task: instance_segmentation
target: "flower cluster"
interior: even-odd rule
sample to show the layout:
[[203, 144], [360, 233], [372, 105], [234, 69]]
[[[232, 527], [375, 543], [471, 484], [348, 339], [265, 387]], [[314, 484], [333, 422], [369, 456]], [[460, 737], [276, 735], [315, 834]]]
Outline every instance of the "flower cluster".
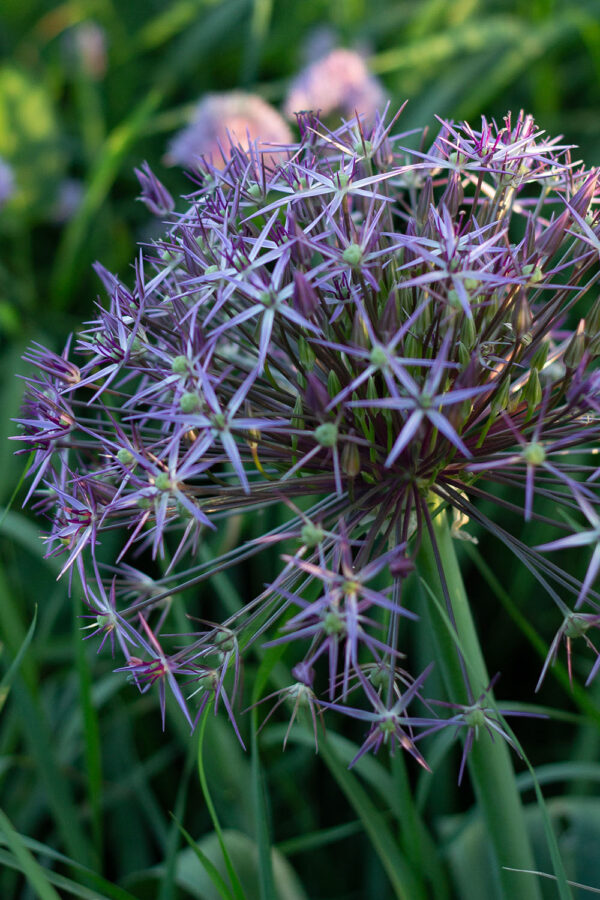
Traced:
[[[165, 239], [145, 248], [135, 263], [131, 286], [97, 266], [110, 300], [61, 356], [37, 346], [27, 356], [39, 373], [29, 379], [19, 438], [34, 455], [28, 496], [49, 520], [48, 553], [63, 558], [62, 574], [77, 572], [85, 591], [91, 634], [124, 655], [123, 669], [141, 690], [158, 681], [164, 713], [165, 690], [171, 691], [192, 727], [209, 701], [224, 707], [233, 724], [243, 658], [265, 643], [280, 645], [294, 680], [273, 696], [308, 709], [314, 721], [331, 708], [370, 723], [363, 750], [400, 746], [426, 765], [415, 742], [442, 725], [469, 729], [468, 747], [480, 726], [507, 736], [498, 717], [464, 667], [468, 703], [446, 719], [418, 714], [427, 670], [416, 678], [403, 668], [406, 634], [418, 626], [412, 592], [406, 590], [422, 539], [435, 542], [434, 517], [446, 508], [492, 532], [534, 573], [562, 623], [547, 663], [552, 662], [562, 636], [570, 643], [600, 622], [594, 582], [600, 563], [599, 470], [592, 457], [600, 434], [600, 378], [593, 364], [600, 350], [600, 303], [589, 294], [600, 277], [596, 174], [573, 162], [569, 148], [543, 135], [528, 115], [472, 127], [445, 122], [431, 144], [424, 135], [393, 133], [397, 122], [378, 118], [370, 129], [353, 120], [332, 132], [309, 114], [299, 116], [300, 140], [274, 160], [269, 149], [233, 147], [223, 168], [202, 161], [198, 186], [182, 214], [174, 214], [171, 198], [148, 168], [139, 174], [147, 207], [168, 220]], [[265, 590], [218, 614], [200, 587], [208, 578], [273, 547], [279, 548], [282, 568]], [[205, 538], [239, 515], [275, 506], [288, 518], [265, 532], [207, 560]], [[529, 520], [550, 522], [563, 536], [537, 549], [524, 544], [485, 513], [494, 504]], [[590, 570], [582, 585], [547, 555], [565, 547], [591, 545]], [[102, 539], [118, 536], [117, 558], [105, 559]], [[189, 604], [189, 632], [182, 632], [179, 593]], [[585, 515], [590, 527], [572, 524]]]

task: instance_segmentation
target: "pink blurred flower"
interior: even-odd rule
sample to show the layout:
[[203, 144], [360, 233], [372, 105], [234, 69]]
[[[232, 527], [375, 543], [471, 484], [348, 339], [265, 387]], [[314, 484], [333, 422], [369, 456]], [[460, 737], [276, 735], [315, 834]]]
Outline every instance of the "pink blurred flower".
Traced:
[[94, 21], [83, 21], [68, 31], [66, 35], [65, 46], [65, 52], [68, 58], [77, 62], [81, 67], [87, 76], [93, 80], [100, 80], [105, 76], [107, 68], [107, 37], [105, 29]]
[[[278, 112], [259, 96], [238, 91], [225, 93], [209, 94], [198, 104], [193, 118], [189, 125], [176, 134], [169, 145], [166, 160], [170, 165], [196, 166], [201, 156], [212, 158], [212, 165], [223, 169], [229, 156], [232, 145], [240, 145], [245, 151], [251, 142], [259, 141], [259, 149], [267, 149], [275, 145], [289, 144], [292, 140], [292, 134], [288, 125]], [[274, 150], [264, 156], [266, 163], [279, 163], [280, 152]]]
[[297, 112], [304, 110], [320, 111], [320, 117], [325, 118], [337, 113], [352, 118], [356, 113], [363, 114], [367, 121], [372, 121], [377, 108], [383, 105], [386, 97], [382, 85], [369, 71], [363, 57], [355, 51], [346, 49], [336, 49], [306, 67], [291, 84], [285, 103], [285, 113], [291, 117]]

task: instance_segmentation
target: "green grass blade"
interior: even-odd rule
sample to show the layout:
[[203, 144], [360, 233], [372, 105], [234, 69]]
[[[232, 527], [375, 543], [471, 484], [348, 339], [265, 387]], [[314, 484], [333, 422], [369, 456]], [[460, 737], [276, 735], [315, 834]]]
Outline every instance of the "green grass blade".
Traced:
[[32, 621], [27, 633], [20, 647], [9, 668], [0, 681], [0, 712], [3, 707], [9, 692], [10, 686], [19, 668], [25, 653], [30, 644], [33, 637], [37, 620], [37, 614], [38, 608], [36, 604]]
[[272, 850], [265, 792], [265, 787], [260, 760], [257, 732], [257, 711], [256, 706], [252, 711], [251, 760], [252, 782], [252, 794], [258, 851], [258, 864], [260, 891], [260, 900], [269, 900], [276, 895], [272, 863]]
[[0, 525], [1, 527], [13, 504], [16, 497], [19, 492], [35, 456], [35, 451], [32, 451], [28, 456], [26, 464], [18, 481], [5, 507], [0, 514]]
[[375, 851], [379, 858], [393, 888], [394, 896], [400, 900], [427, 900], [422, 886], [415, 877], [408, 862], [400, 851], [393, 835], [389, 828], [384, 816], [377, 808], [355, 775], [342, 765], [326, 739], [322, 738], [319, 745], [319, 753], [348, 801], [359, 817]]
[[215, 832], [217, 836], [226, 867], [232, 885], [234, 900], [246, 900], [244, 892], [226, 847], [224, 837], [209, 790], [203, 760], [203, 746], [206, 727], [213, 703], [209, 703], [203, 714], [200, 727], [197, 759], [200, 784], [205, 801]]
[[173, 818], [180, 832], [198, 859], [200, 863], [213, 883], [216, 889], [224, 900], [234, 900], [234, 896], [223, 878], [214, 864], [198, 846], [191, 836], [181, 825], [173, 815]]
[[89, 660], [86, 650], [87, 646], [82, 639], [81, 622], [82, 602], [78, 597], [74, 602], [74, 651], [79, 687], [79, 694], [82, 718], [87, 793], [91, 814], [92, 834], [97, 857], [100, 861], [103, 857], [102, 766], [102, 755], [98, 714], [92, 698], [92, 680]]
[[51, 884], [46, 873], [23, 843], [20, 835], [16, 832], [4, 811], [0, 809], [0, 828], [18, 864], [18, 868], [22, 872], [40, 900], [61, 900]]
[[[11, 701], [21, 726], [32, 759], [37, 771], [39, 779], [45, 790], [47, 803], [69, 854], [84, 863], [92, 862], [93, 852], [84, 830], [80, 825], [80, 820], [70, 784], [58, 763], [54, 749], [55, 745], [49, 723], [36, 688], [36, 672], [33, 667], [26, 678], [25, 673], [16, 675], [13, 682]], [[13, 594], [0, 569], [0, 627], [12, 652], [16, 655], [26, 636], [19, 613], [15, 605]]]
[[191, 741], [183, 774], [179, 784], [174, 813], [171, 813], [172, 821], [172, 827], [167, 842], [167, 851], [165, 861], [165, 873], [161, 881], [160, 888], [157, 900], [173, 900], [176, 896], [175, 880], [176, 874], [177, 853], [179, 844], [178, 837], [182, 830], [180, 823], [184, 815], [189, 786], [189, 782], [195, 758], [195, 749]]
[[[86, 880], [97, 885], [98, 889], [89, 888], [55, 872], [42, 870], [48, 883], [61, 889], [60, 900], [68, 894], [83, 900], [138, 900], [133, 895], [117, 886], [110, 883], [88, 870], [83, 870]], [[5, 851], [0, 851], [0, 865], [22, 872], [23, 870], [20, 862]], [[52, 897], [58, 896], [54, 891]]]

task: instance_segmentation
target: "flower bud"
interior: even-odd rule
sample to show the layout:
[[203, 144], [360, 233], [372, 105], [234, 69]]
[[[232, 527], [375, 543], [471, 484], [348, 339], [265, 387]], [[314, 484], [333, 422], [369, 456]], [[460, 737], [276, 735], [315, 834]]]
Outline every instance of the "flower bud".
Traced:
[[303, 273], [295, 269], [293, 275], [294, 280], [293, 303], [294, 307], [305, 319], [310, 319], [320, 305], [320, 299], [315, 289]]
[[571, 220], [571, 215], [568, 210], [563, 213], [546, 228], [538, 238], [536, 242], [536, 252], [548, 258], [552, 257], [556, 252], [565, 238], [567, 229]]
[[342, 470], [348, 477], [353, 478], [357, 476], [361, 469], [361, 461], [359, 448], [354, 442], [349, 442], [344, 445], [341, 455], [341, 466]]
[[530, 362], [530, 366], [540, 372], [543, 368], [547, 359], [550, 345], [548, 340], [544, 340], [540, 345], [531, 358]]
[[316, 357], [315, 354], [307, 340], [301, 335], [298, 340], [298, 349], [300, 362], [304, 369], [310, 372], [313, 369]]
[[140, 199], [152, 214], [158, 217], [162, 217], [167, 215], [174, 210], [175, 206], [173, 198], [164, 186], [154, 174], [151, 170], [147, 162], [143, 162], [142, 169], [133, 169], [142, 189]]
[[307, 376], [307, 386], [304, 393], [304, 402], [307, 408], [318, 417], [323, 416], [330, 400], [326, 386], [321, 381], [316, 374], [310, 372]]
[[471, 356], [467, 348], [461, 340], [458, 345], [458, 353], [459, 361], [463, 369], [467, 367], [471, 360]]
[[581, 320], [575, 333], [572, 337], [565, 351], [563, 358], [564, 363], [568, 370], [575, 370], [582, 360], [585, 348], [584, 320]]
[[521, 339], [529, 333], [533, 319], [529, 304], [523, 291], [520, 289], [515, 298], [511, 323], [516, 338]]
[[510, 397], [510, 388], [511, 384], [509, 378], [504, 378], [499, 388], [492, 399], [490, 405], [492, 414], [496, 415], [501, 411], [508, 408]]
[[426, 224], [431, 206], [434, 200], [432, 177], [428, 176], [425, 181], [423, 186], [419, 194], [416, 216], [417, 222], [421, 228]]
[[592, 306], [589, 313], [585, 316], [585, 333], [589, 338], [593, 338], [600, 333], [600, 297], [598, 297]]
[[523, 394], [523, 399], [525, 399], [528, 405], [530, 411], [538, 407], [542, 399], [542, 390], [538, 371], [536, 368], [532, 368], [526, 385]]
[[455, 171], [450, 178], [441, 199], [440, 204], [445, 206], [452, 217], [456, 216], [461, 205], [464, 199], [464, 193], [461, 182], [460, 177]]
[[594, 196], [597, 182], [597, 172], [593, 170], [579, 189], [570, 199], [570, 206], [584, 219]]
[[370, 345], [369, 335], [363, 318], [358, 310], [354, 313], [351, 335], [351, 340], [353, 344], [364, 349], [369, 349]]

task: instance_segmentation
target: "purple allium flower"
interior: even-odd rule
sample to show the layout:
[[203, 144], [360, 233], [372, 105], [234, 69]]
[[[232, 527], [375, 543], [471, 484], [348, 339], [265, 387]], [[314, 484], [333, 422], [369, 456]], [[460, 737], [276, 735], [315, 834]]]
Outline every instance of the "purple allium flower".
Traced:
[[[263, 643], [277, 644], [292, 672], [292, 684], [271, 694], [277, 708], [287, 699], [308, 709], [316, 732], [316, 715], [331, 708], [371, 724], [360, 754], [387, 744], [403, 747], [424, 766], [414, 741], [448, 723], [468, 730], [467, 751], [480, 724], [509, 741], [485, 684], [472, 683], [468, 665], [462, 665], [465, 694], [450, 720], [406, 714], [407, 703], [419, 700], [424, 674], [415, 680], [405, 667], [406, 634], [419, 627], [410, 579], [423, 536], [436, 542], [432, 519], [443, 507], [489, 531], [527, 566], [564, 620], [544, 668], [545, 672], [563, 635], [567, 640], [597, 625], [600, 524], [600, 473], [595, 454], [600, 432], [600, 380], [594, 364], [600, 351], [600, 305], [588, 305], [588, 293], [600, 277], [597, 175], [573, 164], [568, 147], [546, 136], [523, 114], [500, 125], [483, 120], [479, 130], [446, 122], [429, 146], [424, 136], [417, 151], [377, 115], [372, 129], [354, 120], [331, 132], [311, 116], [300, 117], [301, 141], [275, 153], [256, 140], [245, 152], [234, 140], [217, 160], [196, 157], [198, 188], [178, 215], [147, 167], [141, 183], [149, 204], [170, 218], [164, 239], [144, 248], [132, 269], [130, 287], [99, 265], [95, 266], [109, 299], [61, 356], [35, 346], [27, 357], [39, 370], [29, 380], [18, 436], [34, 454], [29, 495], [49, 521], [48, 554], [64, 556], [63, 572], [78, 572], [92, 617], [91, 634], [124, 653], [124, 668], [141, 690], [158, 680], [164, 711], [164, 691], [171, 690], [191, 725], [209, 704], [223, 705], [241, 741], [235, 714], [244, 657]], [[247, 593], [224, 608], [202, 587], [209, 578], [279, 544], [282, 568], [257, 596]], [[254, 515], [275, 505], [288, 511], [287, 520], [263, 533], [208, 560], [199, 554], [200, 541], [243, 513]], [[592, 559], [583, 584], [551, 560], [545, 552], [589, 545]], [[178, 633], [173, 609], [183, 593], [201, 630]], [[528, 522], [543, 521], [560, 535], [537, 549], [526, 543]], [[523, 541], [490, 517], [493, 506], [517, 518]], [[118, 550], [108, 560], [102, 536], [109, 530]], [[450, 623], [453, 600], [446, 587]]]
[[377, 109], [382, 107], [385, 101], [384, 91], [379, 81], [369, 72], [366, 62], [360, 54], [352, 50], [337, 48], [311, 63], [295, 78], [290, 86], [285, 102], [285, 113], [291, 117], [300, 111], [313, 110], [326, 119], [341, 115], [350, 118], [358, 115], [364, 117], [365, 121], [373, 123]]
[[60, 181], [57, 187], [57, 195], [52, 209], [50, 215], [52, 221], [57, 224], [63, 224], [71, 220], [81, 205], [85, 191], [85, 187], [83, 183], [80, 179], [72, 178], [67, 178]]
[[15, 187], [15, 179], [13, 170], [11, 166], [0, 157], [0, 210], [10, 198], [14, 194]]
[[201, 158], [205, 157], [216, 167], [222, 170], [225, 166], [235, 146], [246, 150], [256, 142], [262, 150], [271, 150], [265, 158], [275, 164], [285, 158], [281, 149], [292, 142], [292, 132], [277, 110], [257, 95], [236, 91], [206, 95], [197, 106], [190, 124], [174, 136], [169, 145], [166, 160], [170, 165], [177, 165], [194, 169], [201, 165]]

